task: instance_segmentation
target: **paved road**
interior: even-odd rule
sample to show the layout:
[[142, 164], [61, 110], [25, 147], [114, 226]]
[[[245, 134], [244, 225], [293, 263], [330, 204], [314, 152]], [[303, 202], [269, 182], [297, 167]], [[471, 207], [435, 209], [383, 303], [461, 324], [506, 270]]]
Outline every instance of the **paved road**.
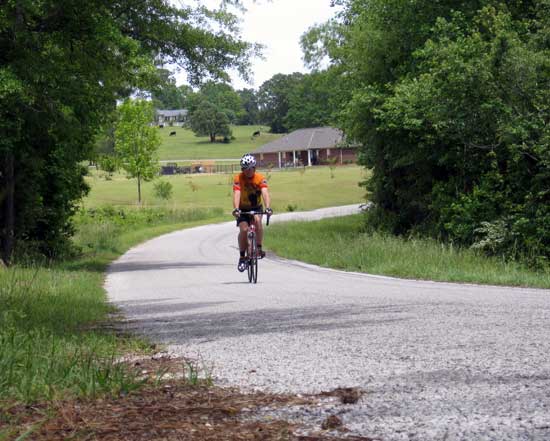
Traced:
[[[367, 391], [359, 403], [337, 409], [346, 426], [356, 433], [388, 440], [550, 440], [550, 291], [410, 281], [329, 270], [272, 257], [261, 262], [258, 285], [249, 285], [244, 274], [238, 274], [235, 223], [224, 223], [171, 233], [134, 248], [112, 265], [105, 283], [110, 297], [127, 314], [130, 329], [171, 345], [170, 349], [188, 356], [200, 356], [221, 384], [276, 391], [313, 392], [357, 385]], [[356, 206], [303, 214], [310, 219], [356, 211]], [[272, 218], [273, 223], [301, 215], [294, 213]]]

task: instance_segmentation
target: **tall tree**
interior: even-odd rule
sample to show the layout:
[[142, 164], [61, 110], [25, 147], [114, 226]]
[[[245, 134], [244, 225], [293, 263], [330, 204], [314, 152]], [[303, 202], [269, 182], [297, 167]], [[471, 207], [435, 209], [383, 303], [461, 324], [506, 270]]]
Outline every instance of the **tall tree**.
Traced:
[[128, 99], [116, 110], [119, 116], [116, 124], [115, 137], [115, 150], [120, 160], [121, 167], [127, 172], [128, 177], [137, 179], [138, 201], [141, 205], [141, 182], [153, 180], [158, 171], [158, 149], [161, 144], [158, 130], [150, 125], [154, 115], [154, 110], [151, 103], [143, 100], [132, 100]]
[[288, 128], [285, 122], [285, 118], [288, 112], [290, 105], [290, 96], [294, 87], [302, 80], [303, 74], [299, 73], [287, 74], [277, 74], [262, 84], [259, 89], [258, 96], [262, 121], [270, 126], [271, 133], [284, 133], [288, 132]]
[[235, 122], [238, 114], [242, 111], [242, 103], [239, 94], [229, 85], [224, 83], [209, 81], [202, 85], [199, 91], [194, 95], [189, 109], [191, 114], [199, 107], [201, 103], [206, 102], [210, 103], [217, 109], [225, 114], [231, 123]]
[[230, 122], [226, 113], [213, 104], [207, 101], [203, 101], [191, 114], [189, 124], [196, 136], [208, 136], [211, 142], [215, 142], [218, 135], [223, 137], [228, 140], [232, 133], [230, 127]]
[[158, 69], [159, 84], [153, 88], [151, 95], [155, 108], [171, 110], [188, 108], [188, 98], [192, 92], [191, 86], [185, 85], [177, 86], [174, 78], [171, 72], [165, 69]]
[[543, 219], [549, 218], [550, 154], [548, 147], [548, 115], [550, 111], [549, 0], [504, 2], [495, 0], [465, 1], [343, 0], [344, 11], [334, 23], [311, 31], [307, 40], [308, 59], [314, 61], [326, 54], [341, 71], [341, 78], [351, 84], [352, 96], [341, 115], [341, 123], [347, 134], [364, 144], [362, 162], [373, 171], [368, 183], [375, 206], [371, 219], [397, 233], [420, 231], [465, 244], [473, 244], [492, 253], [535, 256], [536, 261], [547, 261], [550, 251], [550, 226]]
[[237, 124], [244, 125], [253, 125], [259, 123], [259, 108], [257, 95], [254, 89], [243, 89], [236, 92], [239, 94], [242, 105], [242, 109], [237, 115]]
[[289, 106], [288, 111], [284, 119], [285, 126], [291, 131], [301, 128], [316, 127], [328, 125], [334, 120], [334, 116], [340, 108], [337, 98], [338, 96], [338, 83], [330, 71], [323, 71], [304, 75], [302, 79], [292, 88], [288, 98]]
[[[83, 179], [85, 171], [80, 164], [91, 155], [97, 129], [107, 122], [116, 101], [137, 89], [150, 89], [156, 80], [155, 60], [164, 63], [177, 63], [186, 70], [189, 80], [195, 85], [204, 77], [227, 80], [226, 68], [236, 67], [246, 78], [248, 74], [248, 57], [256, 51], [255, 47], [234, 37], [236, 18], [225, 10], [215, 13], [186, 6], [177, 7], [164, 0], [108, 2], [97, 0], [83, 2], [75, 0], [46, 0], [40, 1], [14, 0], [0, 3], [0, 110], [2, 134], [0, 143], [1, 175], [0, 243], [4, 262], [10, 260], [16, 241], [25, 240], [37, 244], [40, 251], [50, 256], [56, 255], [72, 231], [70, 219], [87, 188]], [[220, 27], [205, 25], [209, 21], [216, 20]]]

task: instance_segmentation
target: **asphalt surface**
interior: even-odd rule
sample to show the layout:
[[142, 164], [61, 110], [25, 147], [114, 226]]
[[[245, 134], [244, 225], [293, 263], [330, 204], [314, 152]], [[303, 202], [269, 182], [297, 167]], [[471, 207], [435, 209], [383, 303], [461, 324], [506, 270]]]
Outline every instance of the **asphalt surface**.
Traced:
[[[260, 262], [258, 285], [249, 284], [245, 273], [237, 272], [236, 223], [230, 222], [185, 230], [162, 236], [130, 250], [110, 267], [105, 285], [111, 300], [122, 309], [128, 319], [127, 328], [169, 346], [172, 352], [198, 358], [220, 384], [280, 392], [315, 393], [341, 387], [359, 387], [366, 392], [357, 404], [335, 406], [317, 410], [289, 409], [287, 417], [319, 420], [327, 413], [337, 413], [351, 433], [388, 440], [550, 440], [550, 290], [540, 290], [413, 281], [330, 270], [270, 256]], [[300, 217], [313, 219], [356, 212], [357, 205], [306, 213], [292, 213], [272, 217], [272, 223]]]

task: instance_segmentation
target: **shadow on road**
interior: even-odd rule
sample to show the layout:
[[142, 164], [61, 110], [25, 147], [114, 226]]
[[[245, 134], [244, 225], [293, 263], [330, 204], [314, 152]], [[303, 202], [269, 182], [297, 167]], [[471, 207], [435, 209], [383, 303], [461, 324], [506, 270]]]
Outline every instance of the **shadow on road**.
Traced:
[[168, 261], [166, 262], [124, 262], [114, 263], [109, 266], [109, 273], [117, 273], [137, 271], [153, 271], [160, 270], [196, 268], [218, 266], [232, 266], [228, 264], [201, 262], [178, 262]]
[[233, 312], [189, 312], [196, 309], [221, 305], [226, 302], [198, 302], [194, 303], [175, 303], [139, 305], [129, 305], [119, 304], [126, 315], [133, 318], [125, 324], [128, 331], [145, 334], [163, 343], [191, 343], [195, 340], [208, 341], [247, 335], [257, 335], [269, 333], [288, 333], [308, 331], [326, 331], [336, 329], [346, 329], [358, 327], [376, 326], [381, 324], [409, 320], [410, 310], [402, 305], [391, 306], [359, 307], [355, 304], [348, 305], [311, 307], [305, 308], [267, 309]]

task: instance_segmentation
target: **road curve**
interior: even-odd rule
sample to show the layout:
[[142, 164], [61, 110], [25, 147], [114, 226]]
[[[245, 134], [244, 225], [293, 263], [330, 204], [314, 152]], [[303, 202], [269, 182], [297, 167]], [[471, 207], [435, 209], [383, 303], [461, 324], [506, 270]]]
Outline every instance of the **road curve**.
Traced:
[[[282, 392], [316, 392], [342, 387], [360, 386], [366, 393], [357, 405], [343, 405], [337, 410], [345, 425], [355, 433], [390, 440], [550, 440], [550, 290], [541, 290], [415, 281], [330, 270], [270, 256], [260, 262], [258, 285], [249, 285], [245, 275], [237, 272], [236, 230], [234, 221], [170, 233], [133, 248], [110, 266], [105, 284], [110, 300], [122, 309], [128, 320], [128, 329], [169, 345], [170, 349], [186, 356], [200, 356], [220, 384]], [[272, 223], [296, 218], [313, 219], [357, 212], [357, 205], [304, 213], [289, 213], [272, 217]]]

